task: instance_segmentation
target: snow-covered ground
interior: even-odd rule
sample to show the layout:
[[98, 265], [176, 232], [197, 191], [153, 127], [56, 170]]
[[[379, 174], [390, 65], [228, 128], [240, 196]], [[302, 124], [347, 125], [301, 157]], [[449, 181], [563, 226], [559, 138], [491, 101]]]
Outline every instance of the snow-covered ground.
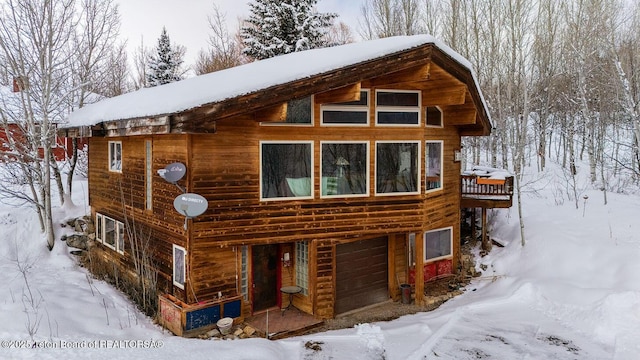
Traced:
[[[471, 283], [464, 294], [446, 303], [435, 311], [406, 316], [391, 322], [362, 324], [353, 328], [276, 341], [253, 339], [231, 341], [186, 339], [172, 336], [136, 310], [123, 295], [106, 284], [92, 279], [83, 268], [77, 266], [65, 243], [59, 241], [52, 252], [47, 251], [32, 210], [0, 206], [0, 273], [3, 285], [0, 289], [0, 359], [165, 359], [169, 358], [212, 359], [607, 359], [639, 359], [640, 349], [640, 195], [608, 194], [609, 205], [604, 206], [602, 191], [580, 190], [579, 210], [566, 196], [566, 181], [557, 171], [549, 170], [541, 179], [528, 185], [524, 198], [526, 246], [521, 246], [516, 208], [497, 211], [492, 218], [493, 234], [507, 245], [503, 248], [496, 248], [478, 262], [485, 270], [482, 277]], [[76, 183], [75, 208], [57, 209], [59, 219], [85, 212], [86, 183]], [[320, 351], [305, 347], [307, 342], [319, 345]], [[29, 327], [37, 348], [24, 348], [32, 345]]]

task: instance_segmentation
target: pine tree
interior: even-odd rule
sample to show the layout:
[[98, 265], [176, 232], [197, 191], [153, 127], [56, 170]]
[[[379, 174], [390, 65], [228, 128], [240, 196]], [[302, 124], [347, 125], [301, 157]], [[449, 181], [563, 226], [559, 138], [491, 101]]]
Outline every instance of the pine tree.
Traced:
[[151, 87], [166, 84], [172, 82], [182, 80], [181, 66], [183, 62], [182, 58], [184, 53], [178, 48], [171, 47], [170, 39], [164, 26], [157, 45], [147, 61], [148, 70], [146, 76], [147, 87]]
[[250, 15], [247, 21], [249, 25], [241, 28], [241, 37], [244, 45], [243, 54], [255, 59], [264, 59], [288, 53], [327, 46], [326, 35], [334, 20], [339, 15], [332, 13], [318, 13], [315, 8], [317, 0], [255, 0], [250, 4]]

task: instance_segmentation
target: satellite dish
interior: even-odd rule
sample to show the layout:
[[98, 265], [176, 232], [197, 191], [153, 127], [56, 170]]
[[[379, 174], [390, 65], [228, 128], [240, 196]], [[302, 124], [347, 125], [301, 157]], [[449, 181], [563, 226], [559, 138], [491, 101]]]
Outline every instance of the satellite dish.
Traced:
[[179, 162], [168, 164], [165, 168], [158, 171], [158, 174], [168, 182], [175, 183], [183, 178], [186, 172], [186, 166]]
[[181, 214], [188, 218], [192, 218], [198, 216], [202, 214], [207, 210], [208, 206], [208, 202], [203, 196], [193, 193], [186, 193], [177, 196], [174, 200], [174, 208]]

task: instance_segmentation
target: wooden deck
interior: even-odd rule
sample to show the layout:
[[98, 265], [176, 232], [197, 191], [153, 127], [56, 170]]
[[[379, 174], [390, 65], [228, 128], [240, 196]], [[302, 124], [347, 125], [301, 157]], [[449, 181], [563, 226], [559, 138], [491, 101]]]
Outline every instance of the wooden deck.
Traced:
[[485, 178], [473, 175], [461, 175], [461, 208], [510, 208], [512, 205], [514, 182], [513, 176], [502, 179], [497, 179]]

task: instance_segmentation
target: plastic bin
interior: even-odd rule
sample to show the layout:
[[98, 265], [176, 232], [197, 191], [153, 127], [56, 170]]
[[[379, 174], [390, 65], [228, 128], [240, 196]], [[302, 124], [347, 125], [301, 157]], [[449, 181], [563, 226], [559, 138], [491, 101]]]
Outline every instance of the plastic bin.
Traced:
[[411, 302], [411, 285], [407, 284], [401, 284], [400, 287], [402, 299], [402, 303], [405, 304], [410, 304]]

